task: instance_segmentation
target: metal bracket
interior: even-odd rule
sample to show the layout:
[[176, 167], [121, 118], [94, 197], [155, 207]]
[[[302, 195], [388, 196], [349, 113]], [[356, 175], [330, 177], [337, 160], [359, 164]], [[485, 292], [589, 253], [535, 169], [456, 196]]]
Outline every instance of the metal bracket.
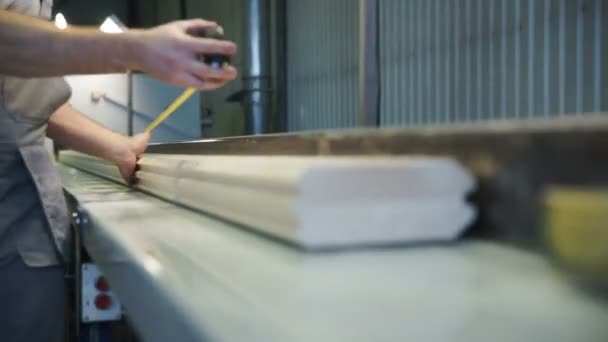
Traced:
[[379, 23], [379, 0], [359, 0], [359, 122], [361, 126], [376, 127], [380, 124], [380, 88]]

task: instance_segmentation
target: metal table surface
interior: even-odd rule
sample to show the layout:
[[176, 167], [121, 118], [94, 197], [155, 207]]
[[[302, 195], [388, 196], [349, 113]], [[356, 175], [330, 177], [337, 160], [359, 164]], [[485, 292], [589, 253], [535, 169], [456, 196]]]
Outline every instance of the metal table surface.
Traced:
[[84, 223], [81, 227], [83, 244], [108, 278], [123, 303], [134, 326], [146, 341], [404, 341], [608, 341], [608, 304], [578, 287], [550, 265], [546, 259], [535, 254], [489, 242], [465, 241], [451, 244], [362, 249], [316, 253], [307, 253], [214, 218], [186, 209], [60, 164], [57, 167], [67, 193], [78, 202]]

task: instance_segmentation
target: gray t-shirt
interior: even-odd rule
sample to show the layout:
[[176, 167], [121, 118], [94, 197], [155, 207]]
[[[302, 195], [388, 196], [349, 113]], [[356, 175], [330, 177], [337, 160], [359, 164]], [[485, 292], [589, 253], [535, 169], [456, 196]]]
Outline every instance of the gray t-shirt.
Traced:
[[[71, 93], [68, 84], [61, 78], [35, 78], [27, 79], [0, 75], [0, 257], [7, 254], [18, 252], [27, 265], [36, 267], [56, 265], [68, 256], [71, 245], [68, 214], [61, 184], [44, 144], [48, 119], [55, 111], [69, 99]], [[0, 0], [0, 8], [28, 15], [46, 18], [50, 17], [52, 0]]]

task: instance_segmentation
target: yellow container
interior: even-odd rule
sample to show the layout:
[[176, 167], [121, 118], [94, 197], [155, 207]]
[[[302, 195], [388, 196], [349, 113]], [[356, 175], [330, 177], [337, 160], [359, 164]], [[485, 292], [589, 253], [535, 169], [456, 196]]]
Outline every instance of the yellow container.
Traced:
[[544, 195], [546, 232], [549, 247], [560, 263], [568, 269], [597, 281], [608, 284], [608, 189], [599, 189], [567, 187], [552, 187]]

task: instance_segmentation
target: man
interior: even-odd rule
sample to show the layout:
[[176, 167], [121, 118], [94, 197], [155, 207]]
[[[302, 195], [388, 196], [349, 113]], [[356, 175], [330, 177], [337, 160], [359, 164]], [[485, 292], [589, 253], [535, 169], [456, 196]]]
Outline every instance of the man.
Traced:
[[60, 76], [68, 74], [88, 74], [142, 70], [161, 80], [186, 87], [213, 89], [220, 87], [236, 77], [236, 70], [232, 67], [216, 70], [200, 62], [200, 54], [216, 54], [233, 55], [237, 49], [233, 43], [193, 37], [189, 33], [217, 25], [203, 20], [179, 21], [148, 30], [137, 30], [115, 35], [103, 34], [92, 28], [70, 28], [62, 32], [49, 22], [34, 17], [50, 18], [52, 0], [0, 0], [0, 278], [0, 340], [5, 341], [63, 341], [65, 328], [63, 266], [70, 254], [70, 236], [68, 217], [60, 183], [43, 143], [46, 134], [61, 145], [115, 162], [124, 178], [132, 178], [137, 156], [145, 150], [149, 139], [147, 134], [129, 138], [111, 131], [86, 118], [69, 105], [70, 89]]

